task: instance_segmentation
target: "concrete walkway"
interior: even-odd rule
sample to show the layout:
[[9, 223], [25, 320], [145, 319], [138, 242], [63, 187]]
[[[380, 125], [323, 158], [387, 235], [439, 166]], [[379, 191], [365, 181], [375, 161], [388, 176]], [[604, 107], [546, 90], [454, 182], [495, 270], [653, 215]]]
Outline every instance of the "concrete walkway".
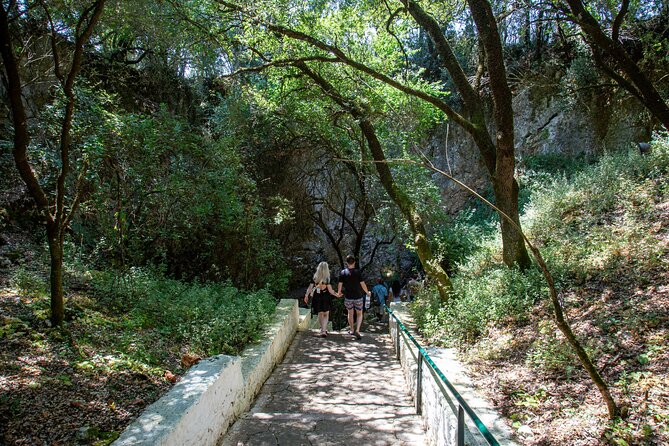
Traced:
[[362, 445], [424, 445], [425, 441], [421, 418], [417, 416], [398, 362], [395, 358], [386, 325], [364, 325], [368, 328], [359, 342], [344, 331], [332, 333], [326, 338], [320, 338], [315, 330], [298, 333], [283, 361], [274, 371], [263, 387], [251, 410], [235, 423], [218, 444], [224, 446], [283, 445], [287, 446], [310, 445], [328, 446], [357, 444]]

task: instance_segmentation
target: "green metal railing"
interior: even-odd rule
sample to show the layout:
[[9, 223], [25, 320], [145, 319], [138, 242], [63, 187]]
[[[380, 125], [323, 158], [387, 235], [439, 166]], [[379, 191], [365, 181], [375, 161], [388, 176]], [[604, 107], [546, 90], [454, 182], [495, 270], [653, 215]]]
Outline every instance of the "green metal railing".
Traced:
[[[397, 358], [400, 359], [401, 352], [400, 339], [402, 332], [413, 343], [419, 353], [417, 357], [412, 354], [417, 361], [416, 394], [415, 402], [416, 406], [416, 411], [419, 415], [422, 411], [422, 371], [424, 361], [428, 364], [438, 386], [444, 397], [448, 397], [445, 386], [453, 397], [458, 402], [457, 419], [457, 446], [465, 446], [465, 422], [464, 415], [466, 414], [472, 421], [478, 430], [490, 446], [499, 446], [499, 443], [492, 434], [445, 376], [426, 351], [416, 340], [400, 320], [394, 313], [392, 309], [384, 305], [384, 309], [394, 318], [397, 324], [396, 337], [395, 341]], [[436, 381], [436, 376], [440, 379]]]

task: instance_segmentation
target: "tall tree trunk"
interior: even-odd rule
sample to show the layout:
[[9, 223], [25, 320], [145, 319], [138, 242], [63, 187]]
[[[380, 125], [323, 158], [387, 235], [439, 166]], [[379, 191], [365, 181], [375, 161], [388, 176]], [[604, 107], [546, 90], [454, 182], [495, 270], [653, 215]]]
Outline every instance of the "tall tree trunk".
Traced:
[[[61, 70], [56, 42], [55, 30], [52, 29], [52, 55], [54, 62], [54, 73], [61, 83], [67, 102], [61, 128], [60, 147], [61, 170], [58, 175], [55, 198], [55, 212], [52, 213], [48, 196], [40, 184], [28, 157], [29, 134], [25, 109], [22, 99], [23, 88], [19, 72], [18, 61], [12, 49], [12, 36], [9, 29], [9, 9], [16, 5], [11, 3], [6, 10], [4, 3], [0, 4], [0, 50], [7, 77], [7, 89], [14, 128], [14, 146], [12, 151], [16, 167], [30, 194], [35, 201], [38, 209], [46, 220], [47, 238], [50, 254], [51, 321], [54, 326], [61, 325], [64, 316], [63, 271], [63, 241], [64, 231], [78, 207], [79, 193], [75, 191], [75, 197], [67, 213], [64, 200], [66, 179], [70, 169], [69, 153], [71, 142], [71, 131], [75, 105], [74, 83], [82, 64], [84, 47], [103, 11], [105, 0], [96, 0], [93, 5], [82, 12], [77, 25], [77, 32], [82, 31], [76, 37], [71, 65], [65, 76]], [[50, 19], [46, 5], [42, 4], [46, 12]]]
[[[505, 219], [501, 217], [501, 230], [503, 245], [503, 259], [506, 265], [517, 265], [522, 269], [527, 268], [531, 265], [531, 261], [521, 234]], [[500, 176], [500, 179], [496, 179], [493, 183], [497, 206], [508, 215], [512, 217], [515, 224], [520, 226], [518, 205], [519, 187], [515, 178], [511, 178], [511, 181], [500, 181], [506, 179]]]
[[[489, 75], [494, 109], [494, 118], [497, 129], [496, 140], [496, 165], [492, 179], [495, 196], [498, 207], [520, 227], [518, 200], [519, 187], [515, 175], [514, 121], [512, 103], [512, 94], [508, 84], [502, 46], [500, 41], [497, 23], [490, 4], [487, 0], [467, 0], [485, 52], [487, 66]], [[501, 228], [503, 243], [503, 258], [505, 263], [509, 265], [516, 264], [522, 269], [528, 268], [531, 263], [522, 234], [500, 216]]]
[[[441, 57], [444, 66], [450, 74], [463, 100], [471, 125], [463, 128], [473, 137], [488, 171], [497, 203], [501, 209], [519, 223], [518, 192], [518, 185], [515, 179], [515, 156], [513, 136], [513, 111], [511, 103], [511, 92], [508, 86], [503, 58], [503, 52], [496, 20], [489, 3], [484, 0], [472, 0], [468, 2], [478, 30], [490, 79], [493, 99], [495, 124], [497, 128], [497, 140], [493, 142], [486, 127], [482, 100], [474, 89], [454, 54], [437, 21], [425, 11], [421, 7], [416, 1], [402, 0], [405, 6], [418, 25], [425, 30], [433, 41]], [[531, 263], [523, 238], [513, 227], [500, 218], [503, 247], [503, 260], [508, 266], [516, 264], [522, 269], [528, 268]]]
[[447, 274], [433, 255], [427, 234], [422, 218], [411, 199], [397, 187], [387, 163], [383, 149], [370, 120], [357, 111], [351, 114], [358, 120], [358, 124], [369, 145], [381, 183], [388, 194], [398, 207], [409, 224], [411, 231], [413, 235], [417, 253], [423, 267], [430, 277], [434, 279], [442, 302], [447, 302], [453, 290], [452, 284]]

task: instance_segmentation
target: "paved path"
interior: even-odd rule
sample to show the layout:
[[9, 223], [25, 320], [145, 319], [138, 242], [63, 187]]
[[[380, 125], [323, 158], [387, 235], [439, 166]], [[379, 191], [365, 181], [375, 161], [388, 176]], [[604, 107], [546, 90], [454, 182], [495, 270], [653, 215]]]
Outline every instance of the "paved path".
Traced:
[[331, 333], [327, 338], [316, 337], [318, 331], [308, 331], [297, 334], [283, 361], [274, 371], [263, 387], [251, 410], [233, 425], [219, 445], [225, 446], [283, 445], [287, 446], [310, 445], [326, 446], [343, 445], [425, 445], [421, 418], [417, 416], [398, 362], [395, 358], [387, 332], [387, 326], [372, 325], [359, 342], [344, 332]]

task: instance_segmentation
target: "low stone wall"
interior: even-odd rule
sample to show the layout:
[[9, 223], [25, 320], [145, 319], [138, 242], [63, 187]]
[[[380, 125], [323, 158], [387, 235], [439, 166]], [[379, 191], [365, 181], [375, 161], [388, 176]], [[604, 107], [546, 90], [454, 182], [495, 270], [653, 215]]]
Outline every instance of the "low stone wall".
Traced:
[[241, 366], [244, 386], [236, 401], [234, 413], [235, 418], [247, 411], [264, 383], [270, 375], [276, 364], [281, 361], [292, 341], [298, 328], [299, 318], [299, 312], [297, 301], [293, 299], [285, 299], [276, 308], [275, 321], [267, 330], [260, 343], [246, 348], [241, 355], [242, 362]]
[[[426, 431], [426, 438], [429, 444], [444, 446], [457, 446], [457, 423], [458, 401], [433, 372], [430, 366], [424, 362], [422, 368], [421, 413]], [[472, 382], [467, 376], [461, 363], [456, 360], [454, 349], [428, 348], [427, 352], [434, 362], [501, 445], [517, 445], [512, 439], [510, 430], [491, 405], [478, 394]], [[400, 360], [406, 380], [415, 401], [416, 397], [418, 367], [416, 359], [418, 355], [417, 349], [411, 342], [407, 343], [404, 336], [400, 336]], [[473, 422], [465, 414], [465, 443], [474, 446], [489, 444], [478, 431]], [[415, 338], [418, 334], [412, 329], [411, 318], [403, 303], [392, 303], [391, 308]], [[397, 325], [394, 318], [390, 316], [390, 333], [397, 352]]]
[[284, 356], [298, 328], [299, 316], [297, 301], [293, 299], [281, 300], [277, 307], [273, 321], [267, 329], [261, 342], [245, 349], [239, 357], [220, 355], [202, 360], [188, 371], [170, 391], [149, 407], [128, 427], [114, 444], [115, 446], [144, 445], [177, 446], [214, 445], [238, 416], [249, 409], [253, 400], [274, 367]]
[[307, 308], [299, 308], [299, 321], [297, 331], [304, 331], [308, 330], [311, 326], [312, 320], [311, 309]]

